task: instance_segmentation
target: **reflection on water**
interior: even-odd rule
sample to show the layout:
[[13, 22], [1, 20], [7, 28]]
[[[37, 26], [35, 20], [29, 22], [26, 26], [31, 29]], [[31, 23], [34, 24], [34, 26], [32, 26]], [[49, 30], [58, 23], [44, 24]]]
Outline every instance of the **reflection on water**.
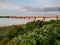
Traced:
[[[30, 19], [21, 19], [9, 18], [0, 18], [0, 26], [14, 25], [21, 24], [25, 24], [26, 23], [34, 20], [33, 18], [29, 20]], [[46, 20], [52, 20], [57, 18], [47, 18], [44, 20], [48, 21]], [[37, 18], [36, 20], [43, 20], [43, 18]]]

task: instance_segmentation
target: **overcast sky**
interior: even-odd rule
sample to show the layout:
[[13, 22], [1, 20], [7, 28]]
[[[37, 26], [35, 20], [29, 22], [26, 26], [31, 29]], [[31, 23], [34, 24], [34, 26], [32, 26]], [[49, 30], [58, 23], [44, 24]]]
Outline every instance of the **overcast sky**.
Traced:
[[21, 16], [21, 15], [25, 16], [23, 15], [40, 15], [40, 11], [42, 8], [51, 7], [60, 7], [60, 0], [0, 0], [0, 15], [10, 15], [8, 16], [16, 15], [14, 16], [18, 15]]

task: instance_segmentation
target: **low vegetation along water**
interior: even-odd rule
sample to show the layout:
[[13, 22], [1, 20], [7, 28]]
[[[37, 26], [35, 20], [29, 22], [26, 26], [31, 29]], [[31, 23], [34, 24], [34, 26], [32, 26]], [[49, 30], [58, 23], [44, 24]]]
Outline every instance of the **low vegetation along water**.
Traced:
[[48, 21], [44, 21], [36, 20], [38, 21], [29, 22], [25, 24], [18, 25], [6, 26], [0, 27], [0, 45], [60, 45], [60, 20], [54, 20]]

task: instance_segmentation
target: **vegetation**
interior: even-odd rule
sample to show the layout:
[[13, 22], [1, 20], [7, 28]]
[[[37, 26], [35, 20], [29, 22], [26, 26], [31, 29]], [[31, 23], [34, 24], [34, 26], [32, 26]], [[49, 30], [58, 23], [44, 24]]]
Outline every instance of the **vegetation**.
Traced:
[[0, 45], [60, 45], [60, 20], [55, 20], [47, 21], [43, 21], [37, 20], [39, 21], [28, 22], [27, 24], [17, 25], [8, 26], [0, 27]]

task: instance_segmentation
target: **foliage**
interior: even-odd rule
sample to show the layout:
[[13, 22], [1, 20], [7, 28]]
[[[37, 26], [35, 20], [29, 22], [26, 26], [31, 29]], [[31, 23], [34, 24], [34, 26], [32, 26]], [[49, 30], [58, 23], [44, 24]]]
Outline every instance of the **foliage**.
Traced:
[[[60, 23], [57, 21], [60, 21], [60, 20], [55, 21], [57, 20], [52, 21], [54, 20], [48, 21], [41, 21], [37, 20], [39, 21], [28, 22], [27, 24], [20, 25], [16, 25], [10, 26], [0, 27], [0, 31], [2, 35], [0, 35], [0, 44], [3, 45], [60, 45]], [[4, 36], [3, 34], [4, 32]], [[2, 31], [1, 32], [1, 30], [2, 30]]]

